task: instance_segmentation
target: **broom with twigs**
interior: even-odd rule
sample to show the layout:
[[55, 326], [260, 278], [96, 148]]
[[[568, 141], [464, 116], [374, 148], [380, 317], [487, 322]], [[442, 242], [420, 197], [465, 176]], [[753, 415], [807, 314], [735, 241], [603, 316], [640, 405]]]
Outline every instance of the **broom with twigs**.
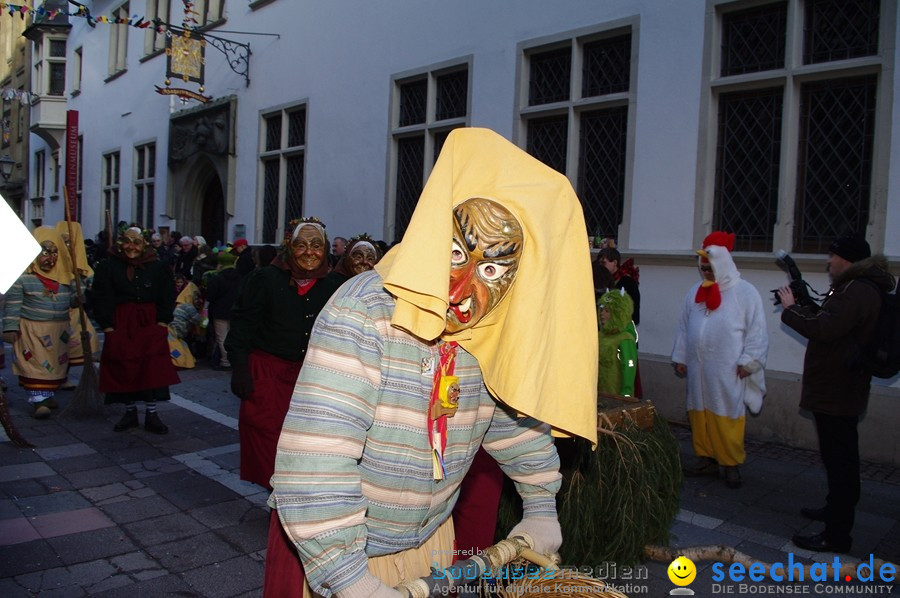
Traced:
[[522, 598], [526, 597], [547, 598], [627, 598], [604, 581], [593, 578], [575, 571], [560, 569], [552, 559], [531, 549], [527, 542], [519, 538], [509, 538], [500, 541], [466, 560], [458, 561], [445, 569], [433, 568], [431, 576], [401, 583], [394, 588], [409, 598], [438, 598], [454, 594], [459, 598]]
[[32, 448], [35, 446], [29, 442], [19, 433], [14, 424], [6, 402], [5, 392], [0, 387], [0, 423], [2, 423], [3, 428], [10, 440], [15, 446], [25, 448]]
[[80, 338], [84, 357], [83, 371], [75, 391], [73, 398], [60, 415], [80, 418], [101, 415], [103, 411], [103, 404], [100, 397], [99, 388], [99, 377], [97, 369], [93, 362], [93, 358], [87, 320], [83, 302], [84, 298], [74, 250], [75, 243], [68, 197], [67, 186], [63, 186], [64, 193], [65, 215], [69, 233], [69, 250], [77, 293], [76, 304], [78, 309], [81, 326]]

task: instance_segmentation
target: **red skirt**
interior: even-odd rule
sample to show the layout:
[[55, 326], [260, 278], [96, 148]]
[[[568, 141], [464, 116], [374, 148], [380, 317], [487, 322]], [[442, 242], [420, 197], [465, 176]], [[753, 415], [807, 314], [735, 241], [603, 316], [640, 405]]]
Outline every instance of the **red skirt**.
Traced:
[[459, 497], [452, 514], [455, 531], [456, 547], [460, 554], [476, 554], [493, 545], [497, 523], [500, 500], [503, 487], [504, 475], [498, 464], [483, 448], [479, 448], [472, 463], [461, 484]]
[[263, 598], [303, 598], [305, 583], [305, 572], [296, 549], [284, 530], [278, 517], [277, 510], [272, 509], [270, 513], [270, 522], [267, 541], [267, 546], [264, 575]]
[[289, 361], [255, 349], [249, 356], [249, 365], [254, 387], [252, 395], [241, 402], [239, 418], [240, 452], [240, 479], [252, 482], [271, 490], [270, 479], [274, 472], [276, 449], [282, 426], [285, 419], [302, 362]]
[[100, 362], [99, 391], [109, 393], [122, 393], [148, 390], [178, 384], [180, 380], [171, 361], [167, 339], [168, 329], [157, 324], [155, 303], [126, 303], [116, 306], [114, 330], [106, 332]]

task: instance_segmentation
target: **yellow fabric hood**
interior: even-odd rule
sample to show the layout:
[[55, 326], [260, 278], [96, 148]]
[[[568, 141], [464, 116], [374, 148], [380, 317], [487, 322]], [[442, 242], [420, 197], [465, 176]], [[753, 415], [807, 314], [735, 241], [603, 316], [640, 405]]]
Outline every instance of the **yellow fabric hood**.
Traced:
[[62, 284], [69, 284], [73, 278], [71, 271], [66, 267], [72, 262], [66, 259], [65, 254], [68, 250], [56, 229], [48, 226], [41, 226], [34, 229], [32, 233], [40, 245], [46, 241], [52, 241], [56, 246], [59, 253], [58, 258], [54, 267], [50, 272], [45, 272], [40, 269], [37, 262], [40, 257], [40, 253], [35, 259], [29, 267], [30, 272]]
[[[582, 207], [567, 178], [535, 159], [493, 131], [485, 129], [465, 128], [451, 131], [421, 195], [401, 243], [391, 250], [376, 266], [387, 290], [397, 299], [392, 324], [424, 340], [454, 340], [477, 358], [490, 393], [517, 411], [552, 425], [555, 435], [578, 435], [596, 443], [597, 329], [590, 256]], [[515, 281], [504, 299], [471, 329], [452, 335], [444, 334], [448, 304], [453, 207], [474, 196], [495, 201], [515, 215], [524, 230], [523, 251]]]

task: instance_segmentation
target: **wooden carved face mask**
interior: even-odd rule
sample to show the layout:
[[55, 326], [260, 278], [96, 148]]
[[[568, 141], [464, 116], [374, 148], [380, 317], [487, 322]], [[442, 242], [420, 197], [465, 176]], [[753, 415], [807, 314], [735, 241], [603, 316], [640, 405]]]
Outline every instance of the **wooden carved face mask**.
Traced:
[[294, 261], [302, 270], [313, 271], [319, 267], [325, 258], [326, 246], [326, 240], [324, 234], [320, 227], [309, 225], [305, 225], [300, 227], [291, 241], [290, 250]]
[[353, 247], [349, 255], [350, 263], [350, 268], [354, 275], [362, 273], [373, 269], [378, 260], [376, 251], [374, 247], [371, 243], [364, 241], [358, 241]]
[[41, 251], [35, 261], [39, 269], [45, 273], [50, 273], [55, 267], [59, 257], [59, 250], [54, 242], [48, 240], [41, 242]]
[[524, 237], [521, 226], [512, 213], [496, 202], [481, 198], [471, 198], [454, 209], [454, 228], [451, 252], [451, 263], [449, 301], [445, 329], [446, 333], [455, 333], [473, 327], [501, 301], [514, 281], [521, 256]]
[[142, 255], [146, 243], [142, 235], [138, 232], [128, 229], [122, 233], [117, 242], [123, 255], [130, 259], [135, 259]]

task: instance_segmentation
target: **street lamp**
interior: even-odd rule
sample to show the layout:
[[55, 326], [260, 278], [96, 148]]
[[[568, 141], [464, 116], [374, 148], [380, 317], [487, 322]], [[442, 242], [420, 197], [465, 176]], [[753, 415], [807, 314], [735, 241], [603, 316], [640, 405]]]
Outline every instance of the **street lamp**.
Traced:
[[5, 182], [8, 182], [12, 174], [14, 168], [17, 162], [7, 154], [0, 158], [0, 174]]

